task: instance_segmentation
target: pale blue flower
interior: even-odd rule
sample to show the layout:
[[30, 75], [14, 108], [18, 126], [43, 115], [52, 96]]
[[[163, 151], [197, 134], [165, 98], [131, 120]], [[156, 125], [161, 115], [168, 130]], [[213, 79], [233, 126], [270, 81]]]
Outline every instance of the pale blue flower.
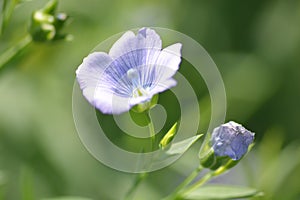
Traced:
[[249, 144], [253, 143], [254, 137], [255, 134], [250, 131], [246, 129], [241, 125], [232, 121], [229, 122], [218, 127], [214, 129], [211, 138], [211, 144], [213, 149], [216, 156], [229, 156], [231, 159], [235, 160], [239, 160], [248, 150]]
[[162, 49], [162, 42], [159, 35], [155, 31], [148, 28], [141, 28], [136, 35], [131, 31], [124, 33], [121, 38], [114, 43], [108, 54], [103, 52], [94, 52], [87, 56], [79, 67], [76, 72], [77, 79], [85, 97], [91, 104], [105, 114], [119, 114], [127, 111], [135, 105], [149, 102], [154, 95], [164, 91], [176, 85], [176, 81], [172, 78], [178, 69], [181, 61], [181, 44], [177, 43]]

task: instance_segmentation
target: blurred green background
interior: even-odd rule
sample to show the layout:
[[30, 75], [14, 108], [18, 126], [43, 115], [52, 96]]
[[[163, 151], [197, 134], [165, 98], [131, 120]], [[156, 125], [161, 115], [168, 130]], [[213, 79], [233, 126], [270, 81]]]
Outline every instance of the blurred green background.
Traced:
[[[231, 172], [215, 181], [252, 186], [264, 191], [265, 195], [259, 199], [300, 199], [300, 141], [298, 124], [300, 119], [300, 4], [299, 0], [240, 1], [236, 0], [219, 1], [173, 0], [160, 1], [156, 0], [149, 1], [139, 0], [126, 1], [90, 0], [82, 1], [60, 0], [58, 10], [70, 14], [70, 22], [62, 31], [74, 35], [72, 42], [60, 41], [31, 44], [0, 70], [0, 199], [38, 199], [65, 196], [79, 196], [94, 199], [121, 199], [132, 184], [135, 175], [118, 172], [103, 165], [92, 157], [81, 143], [75, 129], [72, 114], [72, 90], [75, 77], [75, 71], [85, 57], [98, 43], [119, 32], [138, 27], [164, 27], [182, 32], [198, 41], [207, 51], [216, 63], [224, 80], [228, 101], [227, 120], [234, 120], [244, 124], [249, 129], [256, 133], [256, 145], [253, 151], [242, 163]], [[198, 162], [196, 157], [198, 144], [172, 166], [152, 173], [138, 189], [134, 199], [159, 199], [167, 194], [191, 172]], [[32, 12], [44, 6], [47, 0], [34, 0], [20, 4], [15, 8], [10, 21], [0, 40], [0, 54], [23, 38], [26, 34]], [[198, 93], [206, 97], [205, 90]]]

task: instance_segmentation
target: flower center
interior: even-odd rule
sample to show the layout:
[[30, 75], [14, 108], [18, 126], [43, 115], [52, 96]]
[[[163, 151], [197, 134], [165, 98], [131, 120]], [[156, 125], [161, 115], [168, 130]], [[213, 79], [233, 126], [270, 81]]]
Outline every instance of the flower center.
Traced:
[[146, 96], [149, 94], [147, 92], [144, 88], [140, 87], [139, 88], [135, 88], [133, 91], [133, 97], [138, 98], [136, 97]]
[[137, 70], [132, 68], [128, 70], [127, 73], [127, 77], [132, 83], [136, 88], [139, 84], [138, 81], [139, 83], [138, 79], [139, 81], [139, 74]]
[[147, 96], [148, 94], [148, 93], [141, 85], [139, 81], [139, 74], [137, 69], [134, 69], [132, 68], [127, 71], [127, 77], [131, 82], [133, 86], [132, 96], [136, 98], [136, 97]]

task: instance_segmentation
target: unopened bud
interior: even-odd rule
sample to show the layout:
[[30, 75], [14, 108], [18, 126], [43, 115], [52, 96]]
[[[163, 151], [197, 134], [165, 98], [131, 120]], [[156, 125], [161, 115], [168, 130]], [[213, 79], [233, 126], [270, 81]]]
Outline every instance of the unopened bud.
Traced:
[[[231, 121], [218, 127], [214, 129], [212, 134], [207, 134], [206, 138], [203, 144], [199, 154], [200, 162], [203, 166], [214, 170], [221, 166], [225, 166], [232, 167], [246, 154], [250, 146], [253, 142], [255, 134], [249, 131], [239, 124]], [[229, 166], [229, 162], [232, 163]]]

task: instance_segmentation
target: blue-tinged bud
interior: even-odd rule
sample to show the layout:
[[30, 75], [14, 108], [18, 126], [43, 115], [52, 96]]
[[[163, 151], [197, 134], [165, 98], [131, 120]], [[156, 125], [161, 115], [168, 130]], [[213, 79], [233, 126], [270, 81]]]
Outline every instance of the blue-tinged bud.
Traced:
[[231, 121], [216, 128], [214, 130], [212, 134], [211, 140], [212, 148], [214, 149], [215, 155], [220, 156], [228, 156], [233, 160], [239, 160], [248, 150], [249, 144], [253, 143], [254, 137], [255, 134], [250, 131], [249, 131], [239, 124]]
[[[214, 170], [221, 166], [227, 166], [233, 167], [247, 152], [250, 146], [253, 142], [255, 134], [250, 131], [246, 129], [241, 125], [232, 121], [229, 122], [218, 127], [214, 129], [212, 134], [207, 134], [206, 138], [200, 151], [199, 158], [200, 156], [200, 161], [203, 166]], [[231, 163], [229, 166], [229, 162]]]

